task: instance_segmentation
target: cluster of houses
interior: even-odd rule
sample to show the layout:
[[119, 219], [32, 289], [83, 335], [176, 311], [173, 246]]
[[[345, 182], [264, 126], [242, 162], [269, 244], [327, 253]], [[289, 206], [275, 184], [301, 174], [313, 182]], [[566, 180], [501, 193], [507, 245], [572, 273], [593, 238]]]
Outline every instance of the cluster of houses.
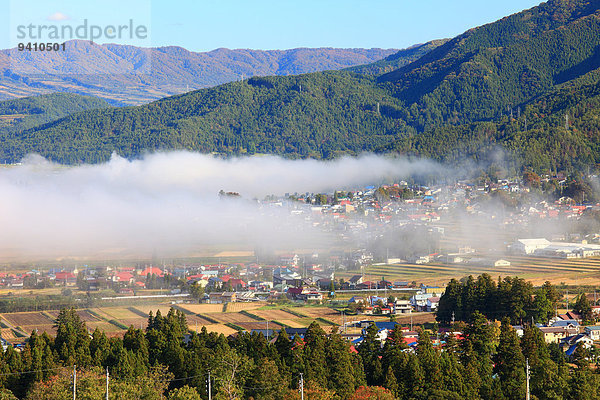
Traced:
[[353, 296], [349, 301], [350, 308], [361, 314], [374, 315], [383, 315], [408, 314], [414, 312], [435, 312], [444, 289], [436, 286], [428, 286], [423, 285], [408, 299], [400, 299], [393, 295], [389, 297], [381, 296]]
[[[568, 313], [558, 315], [552, 319], [546, 325], [536, 324], [541, 331], [546, 343], [558, 343], [561, 349], [565, 352], [567, 356], [571, 356], [580, 343], [584, 348], [589, 349], [596, 343], [600, 342], [600, 326], [581, 326], [581, 316], [573, 311], [566, 312]], [[519, 338], [523, 335], [523, 326], [514, 326]], [[596, 305], [593, 309], [594, 313], [600, 315], [600, 307]]]

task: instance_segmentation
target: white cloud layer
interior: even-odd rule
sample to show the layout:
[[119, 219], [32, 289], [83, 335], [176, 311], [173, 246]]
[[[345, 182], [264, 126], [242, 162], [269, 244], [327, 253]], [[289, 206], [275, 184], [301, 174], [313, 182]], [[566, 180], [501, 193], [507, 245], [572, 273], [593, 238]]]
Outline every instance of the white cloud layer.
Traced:
[[[0, 255], [6, 259], [27, 257], [102, 256], [133, 254], [148, 256], [154, 252], [171, 256], [192, 254], [200, 248], [218, 244], [251, 249], [255, 246], [290, 246], [295, 249], [307, 244], [308, 239], [320, 238], [310, 225], [301, 218], [295, 219], [284, 209], [277, 212], [270, 208], [263, 208], [251, 200], [270, 194], [321, 192], [384, 182], [442, 169], [436, 164], [424, 161], [415, 162], [369, 155], [332, 161], [300, 160], [286, 160], [272, 156], [261, 156], [225, 159], [189, 152], [170, 152], [147, 155], [143, 159], [130, 161], [114, 155], [108, 163], [70, 167], [53, 164], [38, 156], [29, 156], [18, 166], [0, 169]], [[219, 199], [218, 192], [222, 190], [240, 192], [242, 200]]]

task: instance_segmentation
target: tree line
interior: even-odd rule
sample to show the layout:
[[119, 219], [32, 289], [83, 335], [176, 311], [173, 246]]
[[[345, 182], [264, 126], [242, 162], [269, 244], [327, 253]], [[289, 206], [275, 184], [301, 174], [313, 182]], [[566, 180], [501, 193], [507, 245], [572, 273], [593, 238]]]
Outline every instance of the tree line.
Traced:
[[454, 321], [469, 321], [474, 312], [479, 312], [489, 319], [494, 320], [501, 320], [506, 317], [514, 324], [531, 323], [545, 323], [553, 316], [558, 302], [563, 297], [550, 282], [545, 282], [539, 289], [534, 289], [532, 284], [519, 277], [499, 277], [497, 281], [493, 280], [489, 274], [482, 274], [476, 278], [469, 276], [460, 280], [453, 278], [447, 285], [443, 294], [440, 299], [436, 317], [438, 321], [447, 324]]
[[77, 370], [77, 399], [105, 399], [106, 372], [109, 372], [109, 399], [207, 399], [209, 375], [212, 399], [300, 399], [299, 386], [303, 386], [306, 399], [352, 400], [367, 399], [393, 400], [432, 399], [523, 399], [525, 391], [525, 359], [531, 365], [531, 393], [539, 399], [594, 399], [600, 392], [600, 376], [589, 369], [590, 355], [583, 347], [578, 348], [570, 365], [557, 345], [547, 345], [536, 326], [527, 325], [520, 340], [507, 317], [500, 326], [490, 322], [479, 312], [473, 312], [468, 323], [454, 326], [463, 336], [454, 336], [454, 330], [441, 336], [441, 344], [430, 331], [421, 329], [416, 347], [409, 347], [399, 324], [391, 331], [383, 347], [378, 338], [378, 328], [373, 324], [364, 330], [357, 350], [334, 328], [327, 334], [316, 322], [310, 325], [304, 337], [288, 335], [284, 328], [273, 341], [258, 333], [239, 333], [228, 338], [221, 334], [207, 332], [205, 328], [198, 332], [189, 332], [184, 313], [171, 309], [167, 315], [150, 313], [146, 330], [130, 327], [123, 337], [108, 337], [98, 328], [91, 334], [74, 309], [63, 309], [57, 318], [55, 337], [33, 332], [21, 352], [10, 346], [0, 354], [0, 399], [72, 399], [73, 371]]

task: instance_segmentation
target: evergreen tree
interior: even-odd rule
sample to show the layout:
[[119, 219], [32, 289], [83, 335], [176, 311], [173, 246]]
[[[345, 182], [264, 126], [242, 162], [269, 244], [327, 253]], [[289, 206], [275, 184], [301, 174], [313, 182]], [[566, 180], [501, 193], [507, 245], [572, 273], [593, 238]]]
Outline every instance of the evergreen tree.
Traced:
[[91, 358], [89, 345], [90, 340], [86, 325], [80, 319], [74, 308], [62, 309], [57, 317], [56, 323], [57, 333], [54, 345], [61, 361], [66, 365], [71, 365], [75, 364], [84, 366], [91, 365]]
[[425, 382], [425, 390], [430, 393], [440, 389], [442, 381], [441, 371], [439, 363], [439, 356], [433, 348], [429, 333], [422, 329], [419, 334], [417, 349], [417, 353], [419, 360], [419, 364], [420, 364], [424, 374], [428, 378]]
[[506, 399], [522, 399], [525, 392], [525, 361], [519, 345], [519, 340], [515, 331], [510, 324], [508, 317], [505, 317], [502, 321], [499, 342], [494, 359], [495, 362], [494, 371], [498, 376], [500, 380], [500, 386]]
[[580, 295], [579, 295], [573, 307], [573, 310], [581, 315], [584, 322], [593, 322], [594, 318], [591, 306], [587, 297], [584, 292]]
[[341, 398], [345, 398], [355, 391], [358, 386], [355, 381], [355, 375], [353, 371], [354, 366], [352, 360], [349, 344], [345, 341], [337, 331], [335, 327], [326, 343], [326, 360], [328, 368], [327, 379], [327, 388], [336, 392]]
[[381, 354], [381, 342], [377, 339], [378, 330], [377, 326], [373, 323], [363, 331], [363, 339], [358, 348], [358, 352], [362, 359], [367, 383], [372, 386], [382, 385], [384, 377], [383, 374], [383, 369], [381, 361], [379, 357]]
[[327, 387], [327, 375], [326, 352], [326, 335], [322, 328], [316, 322], [312, 322], [308, 328], [304, 338], [305, 343], [304, 348], [305, 377], [307, 381], [312, 381], [323, 387]]

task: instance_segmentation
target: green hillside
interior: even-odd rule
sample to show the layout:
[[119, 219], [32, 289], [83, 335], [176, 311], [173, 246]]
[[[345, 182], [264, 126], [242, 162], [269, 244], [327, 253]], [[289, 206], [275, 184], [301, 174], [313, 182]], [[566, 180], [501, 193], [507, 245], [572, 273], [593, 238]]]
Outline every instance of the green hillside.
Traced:
[[451, 163], [458, 163], [468, 159], [483, 162], [493, 162], [498, 156], [499, 150], [504, 150], [502, 156], [514, 166], [522, 165], [540, 171], [572, 170], [600, 164], [600, 82], [590, 85], [585, 85], [577, 88], [567, 87], [557, 90], [533, 100], [519, 111], [515, 110], [512, 118], [508, 115], [495, 121], [477, 122], [456, 126], [448, 125], [428, 130], [421, 134], [403, 138], [394, 143], [378, 150], [386, 152], [391, 151], [432, 158]]
[[[406, 49], [402, 56], [350, 71], [333, 71], [295, 76], [254, 78], [164, 99], [138, 107], [95, 110], [74, 114], [52, 123], [16, 134], [4, 142], [0, 149], [0, 158], [17, 160], [29, 152], [37, 152], [54, 160], [68, 163], [105, 161], [113, 151], [133, 158], [145, 150], [182, 149], [229, 154], [273, 153], [293, 157], [331, 158], [343, 154], [355, 154], [365, 151], [391, 151], [421, 155], [457, 163], [467, 158], [482, 161], [503, 149], [504, 157], [518, 166], [540, 169], [568, 169], [600, 161], [597, 149], [598, 126], [597, 83], [600, 77], [600, 1], [553, 0], [539, 6], [469, 31], [449, 41], [432, 43], [417, 60], [384, 75], [372, 75], [409, 56]], [[564, 126], [564, 113], [572, 115], [568, 130]]]
[[[342, 152], [353, 154], [383, 146], [397, 140], [399, 132], [412, 131], [397, 114], [401, 109], [401, 103], [375, 84], [375, 78], [346, 72], [327, 72], [288, 77], [254, 78], [168, 98], [138, 107], [114, 108], [78, 113], [40, 128], [26, 131], [2, 145], [0, 158], [18, 159], [29, 152], [36, 152], [55, 160], [68, 163], [106, 161], [114, 150], [127, 157], [135, 156], [146, 149], [183, 149], [231, 154], [272, 153], [295, 157], [331, 158]], [[380, 102], [380, 114], [376, 112]]]
[[3, 134], [29, 129], [64, 117], [73, 113], [94, 109], [111, 107], [106, 101], [94, 97], [63, 93], [54, 93], [45, 95], [2, 101], [0, 101], [0, 132]]
[[409, 64], [417, 60], [434, 49], [447, 42], [449, 39], [441, 39], [422, 44], [413, 46], [409, 48], [401, 50], [381, 60], [368, 64], [351, 67], [346, 69], [348, 71], [370, 75], [379, 75], [396, 70], [401, 67]]
[[470, 30], [428, 53], [416, 62], [379, 77], [379, 82], [387, 84], [394, 95], [409, 105], [417, 107], [421, 113], [430, 111], [421, 128], [446, 122], [464, 122], [498, 117], [509, 108], [528, 101], [536, 96], [552, 90], [555, 86], [577, 78], [600, 66], [597, 53], [600, 42], [600, 29], [599, 2], [582, 0], [555, 0], [505, 18], [494, 23]]

